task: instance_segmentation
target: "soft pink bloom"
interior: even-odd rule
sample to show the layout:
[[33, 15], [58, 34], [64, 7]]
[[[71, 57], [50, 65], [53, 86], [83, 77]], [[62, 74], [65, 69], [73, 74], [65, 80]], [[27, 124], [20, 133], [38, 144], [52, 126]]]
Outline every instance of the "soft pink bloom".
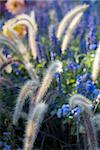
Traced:
[[23, 0], [7, 0], [6, 4], [5, 5], [7, 10], [14, 15], [21, 13], [24, 9], [25, 5], [25, 1]]

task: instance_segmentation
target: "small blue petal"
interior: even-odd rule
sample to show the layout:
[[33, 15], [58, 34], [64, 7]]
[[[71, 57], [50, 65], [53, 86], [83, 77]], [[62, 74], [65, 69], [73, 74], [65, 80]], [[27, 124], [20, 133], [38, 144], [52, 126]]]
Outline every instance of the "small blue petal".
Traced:
[[60, 107], [57, 112], [57, 117], [60, 118], [62, 117], [62, 109]]

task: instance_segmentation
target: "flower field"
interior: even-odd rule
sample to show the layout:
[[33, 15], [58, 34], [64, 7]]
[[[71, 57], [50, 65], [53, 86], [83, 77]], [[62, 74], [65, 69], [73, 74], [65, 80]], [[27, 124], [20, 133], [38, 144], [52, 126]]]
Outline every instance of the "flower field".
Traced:
[[0, 150], [100, 150], [100, 19], [99, 15], [100, 5], [100, 0], [0, 0]]

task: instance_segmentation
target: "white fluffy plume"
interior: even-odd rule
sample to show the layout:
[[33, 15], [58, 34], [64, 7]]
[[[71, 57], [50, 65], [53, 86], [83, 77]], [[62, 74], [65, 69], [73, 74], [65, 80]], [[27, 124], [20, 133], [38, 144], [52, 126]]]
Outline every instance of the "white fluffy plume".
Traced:
[[22, 14], [17, 16], [13, 19], [10, 20], [12, 21], [9, 21], [8, 31], [9, 29], [12, 30], [13, 30], [13, 28], [17, 26], [19, 24], [24, 25], [28, 28], [29, 46], [30, 46], [33, 58], [36, 59], [37, 55], [37, 49], [36, 40], [37, 28], [37, 24], [36, 24], [34, 11], [32, 11], [30, 15], [30, 16], [26, 14]]
[[33, 96], [35, 91], [39, 85], [39, 82], [35, 80], [36, 81], [29, 80], [23, 85], [25, 86], [22, 86], [21, 90], [18, 96], [16, 105], [13, 117], [13, 124], [16, 125], [21, 114], [21, 113], [25, 100], [28, 96], [32, 97]]
[[51, 64], [47, 70], [47, 72], [43, 79], [42, 83], [37, 93], [36, 100], [36, 102], [42, 101], [41, 100], [49, 87], [52, 81], [52, 79], [55, 73], [57, 72], [61, 72], [62, 70], [62, 63], [61, 62], [57, 60], [58, 61], [55, 61]]
[[92, 71], [92, 78], [94, 82], [97, 78], [100, 71], [100, 41], [97, 49], [96, 52], [96, 53], [93, 64]]
[[83, 14], [83, 12], [82, 12], [78, 14], [77, 14], [72, 21], [69, 26], [67, 30], [63, 39], [61, 47], [61, 48], [63, 54], [64, 52], [67, 48], [70, 41], [72, 37], [73, 32], [77, 26]]
[[23, 44], [22, 40], [18, 38], [19, 37], [15, 34], [14, 30], [9, 28], [9, 29], [12, 33], [13, 39], [15, 40], [13, 40], [16, 45], [17, 48], [22, 58], [22, 61], [24, 65], [26, 70], [27, 70], [28, 73], [32, 80], [33, 78], [33, 80], [36, 79], [37, 81], [38, 77], [35, 72], [35, 70], [30, 62], [30, 56], [27, 50], [27, 47]]
[[93, 106], [92, 107], [92, 102], [83, 96], [78, 94], [74, 95], [69, 99], [69, 104], [70, 104], [72, 108], [76, 106], [79, 106], [83, 108], [83, 110], [91, 116], [92, 116], [92, 112], [91, 109]]
[[27, 122], [26, 130], [25, 134], [24, 145], [24, 150], [31, 150], [35, 141], [36, 138], [41, 124], [44, 118], [44, 116], [47, 111], [48, 105], [44, 103], [40, 103], [36, 104], [36, 105], [32, 112], [30, 112], [28, 121]]
[[87, 9], [88, 5], [84, 4], [85, 5], [80, 5], [76, 7], [70, 11], [69, 10], [69, 14], [68, 12], [61, 21], [58, 27], [56, 35], [59, 40], [61, 39], [63, 34], [64, 34], [65, 30], [67, 27], [69, 23], [73, 18], [74, 17], [76, 17], [74, 16], [81, 12], [85, 11]]

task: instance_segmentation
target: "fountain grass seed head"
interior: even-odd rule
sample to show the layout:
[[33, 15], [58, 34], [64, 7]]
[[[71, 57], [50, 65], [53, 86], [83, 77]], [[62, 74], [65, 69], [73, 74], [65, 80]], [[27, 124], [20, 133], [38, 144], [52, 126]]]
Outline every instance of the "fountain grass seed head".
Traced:
[[100, 41], [97, 49], [96, 52], [96, 53], [93, 64], [92, 71], [92, 78], [94, 82], [97, 78], [100, 71]]
[[88, 113], [91, 117], [92, 116], [92, 112], [91, 109], [93, 106], [92, 107], [92, 102], [83, 96], [78, 94], [74, 95], [69, 99], [69, 104], [70, 104], [72, 108], [78, 105], [79, 106], [84, 110], [84, 112]]
[[[8, 61], [6, 60], [8, 60], [6, 56], [4, 55], [3, 54], [0, 49], [0, 58], [2, 61], [0, 68], [1, 68], [4, 63]], [[7, 73], [11, 73], [12, 72], [12, 68], [10, 64], [8, 65], [4, 68]]]
[[79, 23], [81, 18], [82, 18], [83, 14], [83, 12], [79, 13], [74, 17], [74, 18], [70, 24], [63, 38], [63, 39], [62, 43], [61, 48], [63, 54], [64, 52], [68, 47], [68, 45], [71, 40], [73, 32]]
[[56, 35], [59, 40], [62, 38], [63, 34], [65, 31], [69, 23], [73, 18], [74, 17], [79, 13], [85, 11], [88, 7], [88, 5], [84, 4], [85, 5], [80, 5], [71, 10], [69, 13], [67, 13], [61, 21], [58, 27]]
[[36, 98], [36, 102], [37, 102], [41, 101], [44, 95], [47, 91], [52, 81], [52, 79], [55, 73], [57, 72], [61, 72], [62, 70], [62, 63], [61, 62], [57, 60], [57, 61], [52, 62], [52, 64], [48, 67], [46, 75], [44, 77], [40, 87], [37, 93]]
[[44, 103], [43, 103], [39, 102], [41, 103], [37, 103], [34, 108], [30, 113], [28, 119], [26, 127], [25, 135], [24, 144], [24, 150], [32, 150], [32, 148], [36, 138], [39, 131], [40, 126], [44, 118], [44, 116], [47, 111], [48, 105]]
[[9, 30], [9, 28], [15, 31], [15, 32], [18, 36], [19, 37], [24, 37], [22, 36], [26, 34], [26, 29], [23, 28], [28, 27], [28, 34], [29, 46], [30, 46], [33, 58], [36, 59], [37, 55], [37, 48], [36, 39], [37, 29], [37, 25], [35, 20], [35, 16], [34, 12], [31, 12], [31, 15], [29, 16], [25, 14], [23, 14], [19, 15], [12, 19], [7, 22], [3, 28], [3, 31], [4, 35], [5, 35], [11, 38], [12, 40], [13, 38], [12, 32]]
[[16, 105], [13, 117], [13, 124], [16, 125], [21, 114], [22, 109], [26, 98], [29, 96], [30, 98], [34, 97], [32, 96], [36, 94], [34, 93], [39, 85], [39, 82], [35, 80], [34, 81], [30, 80], [28, 80], [22, 87], [18, 96]]

